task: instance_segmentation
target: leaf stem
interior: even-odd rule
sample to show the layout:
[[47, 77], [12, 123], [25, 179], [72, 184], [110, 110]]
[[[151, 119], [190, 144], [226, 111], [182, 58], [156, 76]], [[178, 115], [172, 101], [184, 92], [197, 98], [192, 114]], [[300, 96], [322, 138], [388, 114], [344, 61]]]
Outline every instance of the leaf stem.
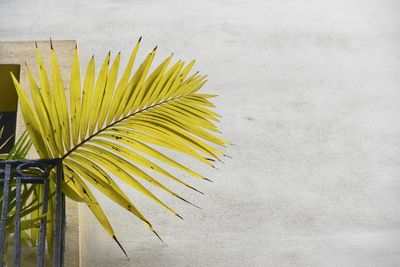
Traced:
[[163, 104], [173, 101], [186, 96], [187, 95], [183, 95], [183, 96], [176, 97], [162, 102], [156, 104], [130, 114], [106, 126], [100, 130], [93, 134], [89, 136], [83, 140], [71, 149], [65, 154], [60, 159], [64, 159], [84, 144], [102, 132], [117, 124], [122, 121], [145, 111]]

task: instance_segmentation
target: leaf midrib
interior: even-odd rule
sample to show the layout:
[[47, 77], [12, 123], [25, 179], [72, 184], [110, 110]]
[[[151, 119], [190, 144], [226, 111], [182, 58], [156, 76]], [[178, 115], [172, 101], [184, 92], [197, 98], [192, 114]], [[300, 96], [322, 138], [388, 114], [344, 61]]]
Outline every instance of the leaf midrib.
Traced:
[[98, 135], [102, 132], [112, 127], [120, 122], [133, 116], [139, 114], [148, 110], [166, 103], [177, 100], [186, 96], [187, 95], [181, 95], [181, 96], [173, 98], [170, 99], [156, 104], [130, 114], [106, 126], [95, 133], [89, 136], [80, 142], [65, 154], [61, 157], [61, 159], [65, 159], [67, 157], [76, 150], [90, 140]]

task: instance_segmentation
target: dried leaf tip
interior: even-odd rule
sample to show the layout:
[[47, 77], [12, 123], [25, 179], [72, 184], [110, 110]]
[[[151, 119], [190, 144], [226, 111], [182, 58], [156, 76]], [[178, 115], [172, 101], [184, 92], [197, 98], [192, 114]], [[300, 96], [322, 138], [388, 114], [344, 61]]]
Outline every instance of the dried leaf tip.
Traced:
[[184, 200], [185, 202], [194, 207], [198, 209], [202, 209], [202, 208], [186, 200]]
[[175, 213], [176, 216], [182, 220], [184, 220], [183, 217], [182, 218], [179, 214]]
[[121, 244], [118, 240], [114, 234], [113, 237], [112, 237], [118, 245], [123, 252], [124, 254], [128, 259], [129, 261], [129, 256], [127, 254], [125, 250]]
[[203, 179], [209, 182], [212, 182], [213, 184], [213, 181], [207, 178], [203, 177]]
[[141, 42], [142, 38], [142, 37], [141, 35], [138, 41], [138, 43]]
[[154, 47], [153, 51], [157, 50], [158, 46], [155, 46], [155, 49]]
[[[190, 205], [199, 209], [202, 209], [200, 207], [190, 202], [183, 198], [178, 196], [178, 198]], [[183, 218], [177, 214], [176, 215], [182, 219], [183, 221]]]
[[50, 38], [50, 46], [51, 50], [54, 50], [53, 45], [53, 43], [51, 37]]
[[152, 231], [158, 238], [162, 243], [165, 243], [158, 234], [155, 230], [152, 230]]
[[190, 188], [195, 191], [203, 195], [205, 194], [201, 191], [191, 186], [188, 188]]

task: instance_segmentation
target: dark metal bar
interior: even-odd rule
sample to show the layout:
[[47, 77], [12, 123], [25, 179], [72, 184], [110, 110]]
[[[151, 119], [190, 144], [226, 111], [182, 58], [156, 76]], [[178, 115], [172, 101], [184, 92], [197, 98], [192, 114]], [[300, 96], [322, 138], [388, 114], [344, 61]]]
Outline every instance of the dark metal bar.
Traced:
[[0, 253], [1, 258], [0, 263], [0, 267], [3, 267], [4, 264], [3, 259], [4, 252], [5, 248], [5, 244], [6, 240], [5, 241], [6, 222], [8, 211], [9, 197], [10, 187], [9, 185], [11, 173], [11, 164], [5, 164], [4, 180], [3, 185], [3, 195], [2, 212], [1, 216], [0, 237]]
[[[39, 241], [37, 253], [37, 267], [40, 267], [44, 265], [45, 248], [46, 236], [46, 231], [47, 215], [40, 219], [40, 224]], [[43, 198], [42, 211], [42, 215], [46, 214], [48, 209], [48, 205], [49, 185], [49, 180], [45, 178], [43, 187]]]
[[[48, 203], [50, 197], [50, 171], [56, 166], [56, 190], [55, 195], [56, 203], [55, 212], [53, 260], [52, 266], [63, 267], [65, 242], [65, 198], [61, 188], [63, 179], [63, 167], [61, 159], [51, 159], [47, 160], [39, 160], [35, 161], [29, 160], [14, 160], [0, 161], [0, 185], [3, 185], [3, 198], [1, 219], [0, 232], [0, 255], [2, 258], [0, 261], [0, 267], [6, 265], [3, 261], [6, 247], [6, 231], [7, 215], [9, 210], [11, 186], [11, 179], [15, 178], [16, 182], [15, 190], [16, 190], [15, 218], [14, 249], [14, 266], [21, 266], [21, 231], [22, 197], [22, 184], [32, 184], [43, 185], [43, 195], [41, 207], [43, 216], [40, 220], [39, 241], [37, 252], [37, 258], [36, 267], [43, 267], [45, 262], [46, 234]], [[36, 170], [33, 175], [31, 170]]]
[[21, 178], [17, 176], [16, 181], [16, 203], [15, 220], [14, 241], [14, 266], [18, 267], [20, 266], [21, 254], [21, 236], [20, 238], [21, 232], [20, 233], [21, 229], [20, 223], [21, 217]]
[[[62, 205], [61, 214], [62, 221], [61, 230], [61, 249], [60, 266], [63, 267], [64, 265], [65, 244], [65, 239], [66, 219], [66, 202], [64, 193], [62, 191], [62, 185], [61, 180], [59, 185], [57, 185], [60, 189]], [[60, 175], [62, 180], [64, 179], [64, 175], [63, 171], [62, 160], [60, 160], [60, 163], [61, 165], [59, 170], [56, 171], [60, 172]]]
[[63, 177], [63, 169], [62, 162], [60, 159], [56, 164], [56, 216], [55, 223], [54, 250], [54, 255], [53, 262], [55, 267], [62, 267], [62, 257], [61, 253], [62, 247], [62, 233], [63, 229], [62, 214], [63, 216], [62, 210], [63, 202], [62, 204], [63, 197], [61, 189], [61, 184]]

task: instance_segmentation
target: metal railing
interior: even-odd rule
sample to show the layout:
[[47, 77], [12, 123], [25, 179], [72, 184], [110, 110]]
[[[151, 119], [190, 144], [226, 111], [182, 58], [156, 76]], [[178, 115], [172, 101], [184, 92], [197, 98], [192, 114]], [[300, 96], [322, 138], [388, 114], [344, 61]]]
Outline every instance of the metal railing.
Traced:
[[[10, 192], [15, 186], [14, 249], [14, 266], [21, 266], [21, 190], [22, 184], [43, 184], [42, 188], [43, 200], [41, 204], [41, 213], [46, 214], [49, 208], [48, 205], [50, 189], [50, 174], [53, 169], [56, 173], [55, 177], [55, 200], [54, 247], [53, 249], [52, 266], [60, 267], [63, 266], [64, 256], [65, 234], [65, 197], [61, 190], [63, 175], [62, 159], [50, 159], [48, 160], [12, 160], [0, 161], [0, 184], [3, 188], [3, 197], [1, 210], [0, 239], [0, 254], [2, 259], [0, 261], [0, 267], [5, 266], [3, 254], [6, 253], [6, 224], [10, 209]], [[46, 233], [47, 216], [40, 217], [39, 239], [36, 256], [36, 267], [43, 267], [45, 263]], [[28, 170], [33, 169], [36, 170], [35, 174]]]

